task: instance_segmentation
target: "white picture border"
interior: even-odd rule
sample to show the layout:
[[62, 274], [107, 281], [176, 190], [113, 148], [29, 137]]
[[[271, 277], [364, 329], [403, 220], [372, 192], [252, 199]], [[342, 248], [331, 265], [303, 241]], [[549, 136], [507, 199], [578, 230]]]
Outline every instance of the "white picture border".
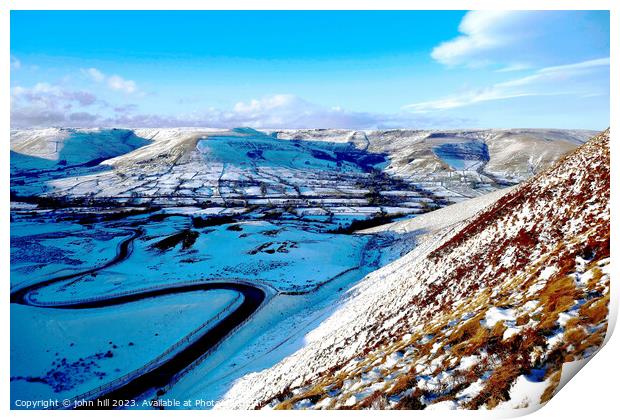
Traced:
[[[198, 10], [356, 10], [485, 10], [610, 10], [611, 24], [611, 81], [610, 111], [612, 170], [612, 179], [618, 179], [619, 145], [614, 133], [619, 121], [618, 99], [620, 95], [618, 54], [620, 2], [608, 0], [537, 0], [442, 0], [428, 1], [414, 0], [219, 0], [4, 0], [0, 2], [0, 70], [2, 93], [0, 100], [0, 131], [4, 145], [1, 149], [1, 166], [4, 172], [1, 194], [5, 201], [1, 219], [2, 249], [1, 259], [2, 275], [0, 294], [2, 301], [2, 362], [0, 386], [2, 391], [1, 411], [14, 418], [49, 418], [84, 418], [85, 412], [65, 412], [53, 411], [42, 413], [9, 410], [10, 363], [9, 282], [10, 270], [9, 182], [10, 82], [10, 10]], [[608, 333], [607, 344], [546, 406], [530, 415], [527, 419], [581, 419], [607, 419], [616, 414], [620, 373], [620, 339]], [[410, 412], [406, 411], [326, 412], [321, 413], [281, 412], [220, 412], [188, 411], [166, 412], [123, 411], [112, 414], [99, 411], [86, 414], [93, 420], [114, 417], [130, 418], [158, 416], [181, 417], [185, 420], [208, 417], [223, 418], [241, 418], [249, 415], [264, 418], [291, 418], [298, 416], [322, 417], [397, 418], [449, 419], [456, 418], [491, 418], [514, 417], [521, 413], [509, 411]], [[618, 313], [619, 291], [616, 264], [612, 258], [612, 276], [610, 319], [610, 332], [614, 328]], [[618, 249], [618, 224], [616, 218], [611, 219], [611, 253]], [[618, 207], [618, 196], [611, 189], [612, 214]]]

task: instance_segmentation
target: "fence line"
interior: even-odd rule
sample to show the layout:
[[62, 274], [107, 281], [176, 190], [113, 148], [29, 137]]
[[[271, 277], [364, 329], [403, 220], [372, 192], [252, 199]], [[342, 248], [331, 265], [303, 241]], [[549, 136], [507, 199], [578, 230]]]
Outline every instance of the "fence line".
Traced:
[[215, 321], [220, 320], [223, 314], [227, 314], [234, 306], [238, 306], [244, 298], [242, 293], [238, 293], [238, 296], [224, 308], [208, 320], [193, 330], [154, 359], [148, 363], [108, 383], [69, 399], [73, 402], [81, 400], [88, 400], [96, 397], [106, 391], [112, 390], [118, 387], [134, 377], [138, 376], [159, 366], [173, 352], [177, 350], [183, 345], [193, 340], [196, 335], [209, 325]]
[[[167, 390], [171, 389], [171, 387], [180, 381], [183, 376], [184, 376], [205, 360], [209, 356], [220, 347], [221, 344], [243, 327], [252, 319], [249, 317], [242, 322], [234, 328], [214, 346], [200, 356], [182, 370], [173, 376], [168, 383], [161, 389]], [[268, 303], [269, 299], [266, 297], [261, 304], [255, 311], [254, 313], [258, 312], [261, 309]]]
[[[168, 288], [176, 288], [198, 284], [208, 285], [211, 283], [236, 283], [256, 287], [258, 287], [256, 283], [240, 278], [211, 278], [207, 280], [200, 279], [170, 284], [150, 286], [100, 296], [87, 298], [79, 298], [67, 300], [38, 301], [28, 297], [28, 303], [33, 306], [42, 307], [48, 307], [71, 306], [71, 305], [104, 301], [115, 298], [129, 296], [146, 292], [161, 290]], [[268, 280], [264, 280], [260, 286], [263, 287], [267, 285]], [[275, 287], [269, 286], [276, 291]]]

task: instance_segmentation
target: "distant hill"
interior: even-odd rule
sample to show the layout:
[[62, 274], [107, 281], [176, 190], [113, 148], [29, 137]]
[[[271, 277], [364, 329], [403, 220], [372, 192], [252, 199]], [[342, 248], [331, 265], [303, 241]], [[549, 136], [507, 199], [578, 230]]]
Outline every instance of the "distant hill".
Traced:
[[481, 130], [458, 131], [375, 130], [371, 131], [332, 130], [281, 130], [262, 132], [250, 129], [221, 130], [208, 128], [172, 128], [168, 129], [102, 130], [65, 129], [15, 130], [11, 132], [11, 189], [19, 196], [41, 195], [66, 198], [88, 197], [95, 200], [164, 205], [239, 205], [239, 200], [253, 200], [254, 204], [314, 206], [306, 200], [321, 197], [347, 205], [366, 206], [369, 212], [379, 204], [406, 213], [422, 205], [416, 197], [428, 199], [440, 206], [479, 196], [522, 181], [546, 168], [583, 142], [592, 132], [569, 130]]

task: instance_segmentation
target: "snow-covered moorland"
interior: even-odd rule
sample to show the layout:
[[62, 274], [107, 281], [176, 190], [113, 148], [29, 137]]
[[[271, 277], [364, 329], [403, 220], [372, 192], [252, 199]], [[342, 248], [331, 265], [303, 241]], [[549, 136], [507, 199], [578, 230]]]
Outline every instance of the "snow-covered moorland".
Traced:
[[[508, 406], [523, 403], [518, 395], [526, 395], [534, 406], [531, 388], [548, 397], [560, 377], [556, 352], [586, 358], [597, 348], [604, 331], [608, 274], [604, 246], [593, 239], [592, 249], [582, 246], [585, 224], [606, 224], [605, 139], [581, 147], [575, 156], [562, 158], [589, 138], [586, 131], [548, 130], [359, 131], [343, 130], [171, 129], [109, 130], [54, 129], [11, 132], [11, 329], [12, 349], [11, 382], [12, 398], [84, 398], [113, 397], [150, 401], [161, 398], [222, 400], [220, 406], [302, 408], [362, 407], [397, 408]], [[540, 347], [529, 365], [519, 358], [519, 370], [497, 377], [516, 346]], [[576, 198], [584, 181], [593, 185], [587, 206]], [[583, 154], [593, 155], [590, 178], [584, 179]], [[566, 210], [541, 214], [546, 206]], [[37, 363], [23, 357], [26, 347]], [[501, 394], [486, 395], [494, 388], [505, 389]], [[522, 336], [535, 337], [523, 345]]]
[[[225, 132], [213, 129], [149, 129], [145, 130], [29, 130], [12, 132], [11, 186], [15, 196], [42, 195], [48, 197], [82, 199], [130, 204], [224, 206], [269, 205], [302, 207], [339, 214], [347, 207], [392, 207], [403, 213], [425, 212], [428, 205], [456, 202], [520, 182], [543, 169], [594, 134], [588, 131], [538, 130], [423, 131], [415, 130], [356, 131], [336, 130], [279, 130], [260, 132], [248, 128]], [[102, 151], [101, 142], [111, 145]]]
[[534, 408], [550, 399], [563, 379], [564, 365], [589, 358], [602, 344], [606, 333], [609, 291], [609, 131], [584, 145], [552, 167], [508, 193], [468, 221], [436, 231], [426, 246], [420, 247], [400, 259], [368, 275], [342, 307], [308, 336], [307, 345], [269, 370], [248, 375], [235, 384], [218, 406], [222, 408], [343, 408]]

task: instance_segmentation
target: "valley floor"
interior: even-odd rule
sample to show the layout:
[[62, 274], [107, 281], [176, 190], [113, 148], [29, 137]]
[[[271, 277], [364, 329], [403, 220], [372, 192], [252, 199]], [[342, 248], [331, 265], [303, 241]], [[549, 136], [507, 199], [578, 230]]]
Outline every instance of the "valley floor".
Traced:
[[[89, 211], [76, 210], [34, 211], [30, 208], [25, 211], [14, 210], [12, 225], [11, 385], [12, 399], [75, 398], [96, 389], [100, 394], [137, 377], [158, 363], [162, 357], [198, 338], [194, 331], [201, 328], [205, 336], [216, 322], [231, 314], [245, 298], [236, 291], [216, 289], [219, 284], [248, 284], [266, 292], [267, 300], [203, 361], [199, 360], [174, 377], [175, 386], [148, 390], [142, 399], [159, 395], [189, 395], [184, 389], [191, 383], [191, 394], [200, 394], [205, 388], [209, 400], [223, 394], [233, 379], [260, 366], [268, 367], [300, 347], [304, 336], [332, 311], [337, 302], [347, 290], [367, 273], [406, 252], [412, 245], [398, 241], [395, 234], [367, 235], [333, 233], [337, 225], [319, 221], [275, 220], [247, 217], [201, 218], [199, 209], [169, 209], [91, 223]], [[141, 292], [215, 284], [215, 290], [185, 292], [115, 303], [113, 299], [128, 299]]]
[[[338, 225], [325, 219], [290, 219], [268, 220], [250, 215], [203, 217], [199, 208], [170, 208], [93, 222], [90, 210], [64, 209], [42, 212], [15, 204], [12, 216], [12, 292], [16, 298], [11, 306], [12, 332], [12, 399], [72, 398], [90, 394], [93, 389], [101, 394], [144, 373], [172, 347], [198, 338], [189, 334], [201, 327], [205, 332], [214, 324], [205, 325], [205, 321], [230, 315], [244, 298], [236, 291], [222, 290], [186, 292], [110, 305], [106, 300], [135, 294], [144, 291], [222, 282], [248, 284], [263, 289], [268, 297], [261, 307], [204, 357], [178, 373], [167, 386], [149, 389], [141, 395], [127, 396], [144, 400], [160, 397], [214, 400], [221, 398], [237, 379], [247, 374], [270, 367], [304, 346], [309, 334], [355, 293], [355, 284], [366, 275], [420, 246], [442, 228], [457, 223], [504, 194], [506, 189], [482, 198], [456, 205], [448, 218], [427, 214], [414, 219], [417, 224], [434, 221], [412, 232], [400, 232], [389, 225], [354, 234], [337, 233]], [[125, 258], [118, 258], [123, 244], [127, 245]]]

